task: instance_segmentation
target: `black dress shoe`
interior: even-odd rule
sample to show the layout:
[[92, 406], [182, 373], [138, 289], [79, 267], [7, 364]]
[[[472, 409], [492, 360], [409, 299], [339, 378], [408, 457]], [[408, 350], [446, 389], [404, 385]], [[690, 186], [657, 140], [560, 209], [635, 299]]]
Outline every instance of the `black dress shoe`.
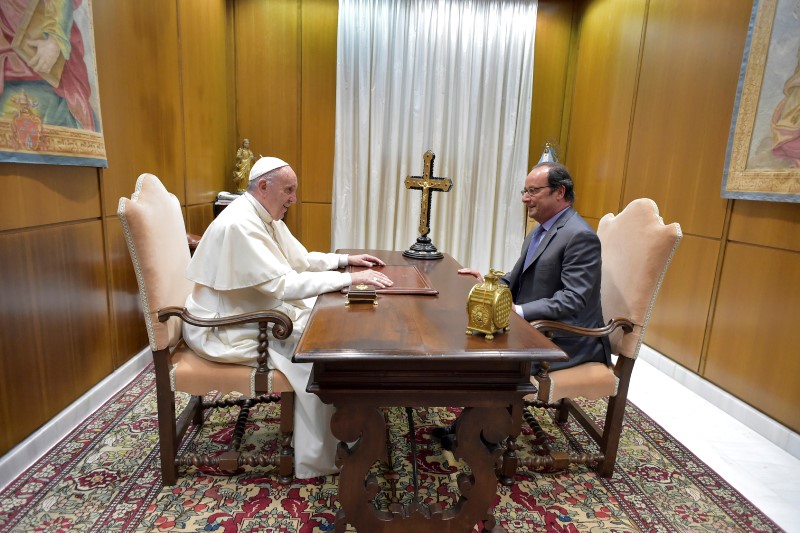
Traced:
[[444, 435], [441, 439], [441, 446], [443, 450], [451, 451], [452, 452], [455, 447], [456, 441], [456, 437], [453, 433]]
[[431, 432], [432, 436], [438, 439], [442, 439], [447, 436], [455, 434], [455, 429], [454, 424], [450, 424], [452, 425], [435, 427]]

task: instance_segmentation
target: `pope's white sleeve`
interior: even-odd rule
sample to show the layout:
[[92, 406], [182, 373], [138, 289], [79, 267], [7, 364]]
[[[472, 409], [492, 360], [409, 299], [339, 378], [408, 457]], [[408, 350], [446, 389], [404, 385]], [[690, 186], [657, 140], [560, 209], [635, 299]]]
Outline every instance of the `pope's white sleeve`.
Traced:
[[317, 272], [336, 269], [347, 265], [346, 260], [343, 266], [340, 258], [348, 256], [333, 253], [309, 252], [306, 257], [309, 264], [309, 270]]
[[259, 291], [279, 300], [297, 300], [315, 296], [327, 292], [337, 291], [351, 284], [351, 274], [332, 271], [299, 273], [291, 271], [285, 275], [276, 278], [255, 287]]

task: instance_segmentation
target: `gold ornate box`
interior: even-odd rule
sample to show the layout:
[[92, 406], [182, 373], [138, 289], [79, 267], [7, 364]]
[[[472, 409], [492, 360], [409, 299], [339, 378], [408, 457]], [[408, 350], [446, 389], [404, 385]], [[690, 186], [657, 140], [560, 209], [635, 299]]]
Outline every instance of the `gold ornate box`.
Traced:
[[345, 305], [349, 305], [355, 303], [370, 303], [376, 306], [378, 305], [376, 289], [372, 286], [364, 284], [358, 284], [360, 285], [351, 286], [347, 293]]
[[467, 306], [468, 324], [466, 334], [483, 333], [488, 340], [492, 340], [495, 333], [509, 330], [509, 318], [512, 307], [512, 297], [508, 287], [499, 283], [499, 278], [505, 273], [491, 268], [483, 282], [475, 285], [471, 290], [468, 297]]

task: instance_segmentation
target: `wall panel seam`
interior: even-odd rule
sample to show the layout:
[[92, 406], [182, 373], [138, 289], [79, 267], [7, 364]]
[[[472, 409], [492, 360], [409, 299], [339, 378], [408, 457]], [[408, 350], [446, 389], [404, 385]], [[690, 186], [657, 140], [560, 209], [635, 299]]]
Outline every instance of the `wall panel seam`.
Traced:
[[[101, 224], [101, 234], [105, 272], [106, 296], [106, 304], [109, 315], [109, 319], [111, 354], [110, 366], [112, 371], [118, 368], [117, 362], [120, 358], [119, 348], [118, 344], [119, 340], [119, 336], [115, 333], [117, 330], [117, 322], [115, 312], [113, 295], [113, 285], [110, 272], [112, 273], [110, 253], [108, 224], [110, 217], [106, 215], [106, 202], [101, 201], [100, 206], [101, 214], [100, 218]], [[105, 197], [104, 174], [102, 168], [97, 168], [97, 174], [98, 188], [101, 199]]]
[[[560, 136], [561, 148], [561, 162], [566, 162], [569, 146], [569, 137], [576, 75], [578, 48], [580, 40], [580, 30], [581, 12], [586, 6], [579, 6], [573, 1], [572, 12], [572, 17], [570, 27], [570, 39], [567, 57], [567, 68], [565, 72], [564, 87], [564, 104], [562, 108], [562, 120]], [[536, 68], [534, 64], [534, 73]]]
[[[297, 81], [297, 99], [296, 116], [297, 124], [296, 133], [297, 137], [296, 141], [298, 148], [298, 161], [295, 162], [296, 167], [294, 169], [297, 174], [302, 176], [303, 148], [302, 136], [303, 130], [303, 17], [302, 0], [297, 0]], [[303, 235], [303, 222], [302, 209], [303, 205], [302, 192], [297, 197], [297, 205], [298, 209], [295, 212], [297, 234]]]
[[184, 52], [182, 40], [180, 0], [175, 0], [176, 20], [176, 29], [178, 49], [178, 82], [180, 89], [179, 97], [180, 99], [180, 116], [182, 133], [181, 138], [181, 144], [184, 173], [184, 180], [183, 184], [184, 194], [184, 202], [189, 198], [188, 175], [188, 166], [186, 144], [186, 139], [187, 131], [185, 119], [186, 114], [185, 109], [186, 102], [185, 93], [186, 89], [184, 77]]
[[728, 199], [726, 202], [726, 210], [723, 228], [723, 233], [720, 239], [720, 244], [709, 306], [700, 357], [698, 365], [697, 373], [705, 378], [705, 370], [708, 352], [718, 296], [724, 259], [727, 245], [734, 200]]
[[23, 227], [0, 230], [0, 236], [21, 234], [45, 229], [49, 229], [69, 226], [73, 225], [82, 224], [94, 221], [102, 221], [104, 217], [101, 214], [101, 216], [49, 223]]
[[646, 0], [644, 8], [637, 61], [631, 105], [631, 110], [628, 125], [628, 133], [626, 141], [624, 159], [625, 163], [622, 168], [622, 173], [617, 206], [619, 212], [625, 207], [624, 202], [630, 155], [638, 98], [638, 90], [641, 77], [641, 73], [646, 40], [649, 15], [650, 0]]

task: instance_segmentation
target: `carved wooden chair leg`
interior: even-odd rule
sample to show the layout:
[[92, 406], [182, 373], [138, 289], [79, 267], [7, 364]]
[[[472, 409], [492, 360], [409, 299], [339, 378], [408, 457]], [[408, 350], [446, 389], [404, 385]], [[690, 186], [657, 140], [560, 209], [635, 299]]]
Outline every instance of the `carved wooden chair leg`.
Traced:
[[524, 417], [527, 423], [534, 433], [534, 442], [544, 450], [548, 455], [552, 455], [552, 448], [550, 444], [549, 436], [543, 429], [533, 414], [528, 408], [524, 412]]
[[197, 401], [198, 408], [193, 411], [194, 415], [193, 418], [192, 423], [201, 428], [204, 423], [204, 407], [202, 397], [196, 396], [195, 397]]
[[257, 402], [249, 399], [225, 399], [212, 402], [215, 407], [240, 406], [230, 444], [227, 450], [219, 455], [217, 465], [221, 471], [229, 474], [233, 474], [237, 472], [240, 466], [241, 453], [239, 451], [249, 416], [250, 408]]
[[523, 417], [522, 413], [525, 408], [523, 403], [510, 406], [513, 432], [508, 436], [499, 469], [498, 478], [501, 484], [508, 486], [513, 484], [518, 464], [518, 457], [516, 452], [519, 448], [517, 440], [521, 432], [521, 426]]
[[598, 474], [602, 477], [611, 477], [613, 473], [619, 446], [619, 437], [611, 438], [611, 436], [620, 434], [622, 426], [627, 399], [625, 395], [617, 395], [609, 399], [609, 404], [601, 441], [599, 445], [605, 457], [598, 467]]
[[569, 404], [571, 400], [566, 399], [562, 399], [557, 403], [559, 404], [556, 411], [557, 415], [556, 419], [559, 424], [563, 424], [567, 422], [569, 415]]
[[231, 441], [230, 448], [232, 450], [238, 451], [240, 449], [242, 440], [244, 435], [252, 406], [255, 405], [256, 401], [248, 398], [243, 404], [240, 409], [234, 429]]
[[281, 409], [280, 430], [282, 434], [279, 471], [280, 483], [285, 484], [291, 483], [293, 477], [294, 459], [294, 449], [292, 446], [292, 442], [294, 422], [294, 409], [295, 393], [292, 391], [286, 391], [281, 393]]
[[[177, 482], [178, 466], [176, 463], [177, 447], [178, 440], [176, 437], [176, 421], [174, 401], [170, 408], [164, 407], [158, 409], [158, 420], [159, 432], [160, 454], [162, 478], [164, 485], [173, 485]], [[162, 399], [158, 399], [160, 404]]]

